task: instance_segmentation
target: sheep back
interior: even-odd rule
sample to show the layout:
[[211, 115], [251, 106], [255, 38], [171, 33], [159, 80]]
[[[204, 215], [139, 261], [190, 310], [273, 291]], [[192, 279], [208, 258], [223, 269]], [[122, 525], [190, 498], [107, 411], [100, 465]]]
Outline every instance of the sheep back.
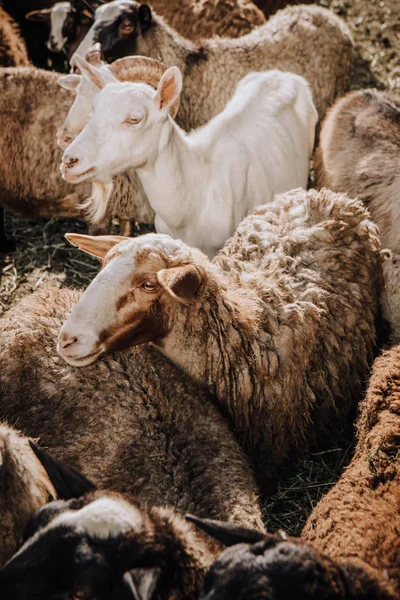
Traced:
[[357, 427], [357, 444], [353, 459], [337, 483], [318, 504], [310, 516], [302, 533], [303, 539], [311, 542], [332, 557], [358, 557], [376, 569], [385, 569], [400, 591], [400, 469], [399, 457], [400, 437], [400, 345], [385, 352], [376, 359], [366, 396], [360, 405]]

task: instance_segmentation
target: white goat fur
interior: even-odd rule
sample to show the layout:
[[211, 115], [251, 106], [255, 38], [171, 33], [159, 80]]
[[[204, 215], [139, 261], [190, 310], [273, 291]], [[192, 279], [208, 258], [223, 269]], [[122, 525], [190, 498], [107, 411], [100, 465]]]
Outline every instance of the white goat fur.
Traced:
[[[50, 10], [50, 32], [49, 39], [46, 44], [49, 50], [52, 51], [62, 52], [67, 41], [67, 38], [63, 36], [62, 32], [65, 20], [71, 11], [71, 6], [70, 2], [56, 2]], [[52, 47], [51, 40], [53, 40], [55, 47]]]
[[[65, 152], [62, 172], [67, 180], [83, 181], [80, 175], [95, 167], [93, 178], [109, 182], [114, 175], [135, 168], [150, 203], [156, 214], [155, 224], [158, 233], [167, 233], [201, 249], [211, 258], [234, 232], [240, 221], [255, 207], [272, 200], [275, 194], [307, 185], [309, 159], [313, 149], [315, 128], [318, 118], [307, 82], [300, 76], [275, 70], [262, 73], [251, 73], [241, 80], [233, 97], [223, 111], [202, 128], [187, 134], [168, 116], [168, 108], [181, 92], [181, 74], [175, 66], [163, 75], [156, 92], [146, 84], [116, 82], [108, 85], [109, 73], [102, 90], [95, 99], [93, 116], [86, 127]], [[103, 77], [102, 72], [79, 59], [81, 71], [94, 80]], [[103, 216], [107, 199], [106, 195], [97, 213], [98, 220]], [[138, 122], [127, 126], [126, 119], [133, 117]], [[79, 160], [70, 168], [67, 161], [72, 158]]]

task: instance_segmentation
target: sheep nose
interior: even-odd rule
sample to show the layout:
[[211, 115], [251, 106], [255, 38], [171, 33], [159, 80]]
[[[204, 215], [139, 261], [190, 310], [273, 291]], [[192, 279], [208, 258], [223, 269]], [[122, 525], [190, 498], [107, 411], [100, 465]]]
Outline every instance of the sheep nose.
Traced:
[[69, 333], [63, 332], [59, 335], [58, 343], [60, 348], [63, 349], [70, 347], [78, 342], [78, 338], [75, 336], [71, 336], [67, 334]]
[[57, 142], [62, 148], [66, 148], [73, 140], [72, 136], [69, 135], [64, 133], [59, 133], [57, 136]]
[[67, 155], [63, 157], [63, 163], [65, 167], [66, 168], [70, 168], [78, 164], [80, 159]]

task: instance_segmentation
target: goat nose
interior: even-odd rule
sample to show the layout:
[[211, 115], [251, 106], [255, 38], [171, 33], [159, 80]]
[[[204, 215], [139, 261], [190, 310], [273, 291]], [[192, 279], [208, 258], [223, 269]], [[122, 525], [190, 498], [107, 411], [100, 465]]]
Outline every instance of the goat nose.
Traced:
[[70, 168], [78, 164], [79, 160], [78, 158], [72, 157], [68, 155], [67, 154], [64, 158], [63, 156], [63, 162], [65, 166], [65, 167]]
[[71, 336], [64, 332], [61, 332], [59, 336], [58, 343], [60, 348], [64, 349], [73, 345], [77, 343], [79, 339], [75, 336]]

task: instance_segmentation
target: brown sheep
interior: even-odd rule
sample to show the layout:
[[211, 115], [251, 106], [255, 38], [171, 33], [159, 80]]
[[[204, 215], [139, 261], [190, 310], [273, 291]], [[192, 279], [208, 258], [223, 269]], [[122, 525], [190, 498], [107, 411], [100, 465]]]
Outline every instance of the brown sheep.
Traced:
[[400, 593], [400, 462], [399, 458], [400, 438], [400, 345], [383, 353], [375, 362], [366, 397], [361, 403], [357, 428], [357, 444], [353, 459], [337, 483], [318, 504], [308, 519], [302, 534], [303, 539], [310, 542], [333, 559], [358, 557], [375, 569], [384, 571]]
[[0, 6], [0, 67], [16, 67], [29, 65], [29, 61], [25, 44], [21, 37], [16, 24], [4, 9]]
[[283, 466], [301, 455], [317, 439], [323, 438], [345, 419], [357, 398], [368, 372], [375, 341], [374, 319], [377, 313], [381, 274], [378, 233], [362, 203], [326, 190], [320, 192], [297, 189], [277, 197], [242, 221], [235, 234], [211, 263], [200, 251], [166, 235], [150, 234], [133, 239], [108, 236], [97, 238], [68, 233], [68, 239], [83, 250], [102, 258], [104, 267], [71, 312], [60, 333], [59, 352], [70, 365], [84, 367], [109, 350], [150, 342], [196, 381], [207, 387], [232, 423], [239, 440], [255, 466], [262, 482], [280, 475]]
[[337, 102], [328, 114], [322, 126], [319, 147], [316, 152], [315, 163], [317, 187], [325, 187], [361, 199], [366, 205], [379, 228], [382, 247], [390, 250], [389, 260], [384, 262], [384, 272], [386, 288], [383, 300], [384, 314], [392, 328], [392, 341], [400, 342], [400, 270], [398, 265], [400, 261], [400, 181], [399, 158], [400, 132], [400, 102], [388, 94], [372, 90], [363, 90], [349, 94]]
[[[75, 370], [65, 363], [56, 353], [56, 336], [65, 317], [79, 297], [79, 291], [49, 289], [40, 291], [24, 299], [0, 320], [0, 419], [17, 426], [27, 435], [40, 439], [41, 446], [49, 449], [52, 455], [78, 469], [100, 487], [131, 494], [137, 501], [151, 504], [169, 504], [182, 511], [188, 511], [263, 528], [254, 480], [247, 462], [233, 434], [205, 391], [200, 390], [154, 349], [144, 347], [130, 350], [118, 356], [109, 356], [85, 370]], [[19, 542], [18, 531], [14, 535], [14, 546]], [[0, 540], [1, 530], [6, 524], [0, 521]]]
[[222, 553], [211, 567], [205, 578], [200, 600], [232, 600], [232, 589], [236, 600], [398, 600], [396, 589], [383, 569], [376, 570], [355, 556], [333, 559], [328, 555], [321, 552], [313, 545], [298, 538], [289, 538], [282, 532], [276, 535], [267, 534], [226, 523], [193, 517], [188, 515], [187, 520], [195, 523], [215, 539], [230, 547]]

